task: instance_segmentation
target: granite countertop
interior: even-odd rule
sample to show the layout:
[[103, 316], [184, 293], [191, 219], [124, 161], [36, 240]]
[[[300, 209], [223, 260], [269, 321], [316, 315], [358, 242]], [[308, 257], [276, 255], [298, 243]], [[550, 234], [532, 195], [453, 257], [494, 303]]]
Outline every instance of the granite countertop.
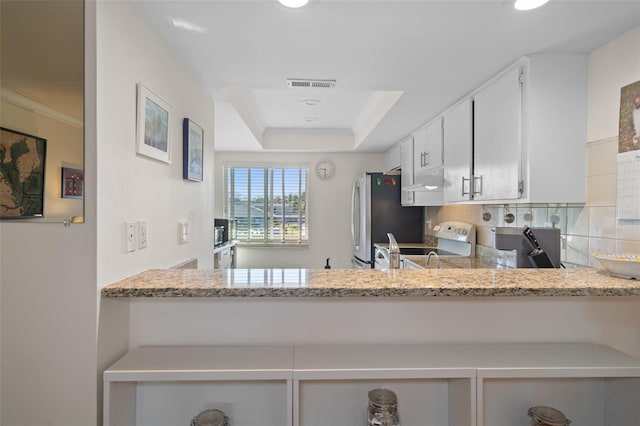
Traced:
[[525, 296], [640, 296], [640, 280], [613, 277], [603, 270], [591, 268], [569, 269], [453, 269], [380, 270], [376, 269], [233, 269], [221, 270], [191, 269], [183, 270], [175, 269], [151, 270], [132, 276], [102, 289], [102, 297], [280, 297], [444, 297]]

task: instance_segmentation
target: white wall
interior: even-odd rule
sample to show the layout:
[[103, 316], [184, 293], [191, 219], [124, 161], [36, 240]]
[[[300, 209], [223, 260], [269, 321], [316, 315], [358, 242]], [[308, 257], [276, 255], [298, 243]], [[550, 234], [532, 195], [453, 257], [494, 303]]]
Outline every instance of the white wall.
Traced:
[[87, 64], [85, 120], [85, 219], [86, 223], [65, 228], [61, 223], [0, 223], [0, 313], [1, 379], [0, 423], [4, 426], [84, 426], [97, 424], [96, 317], [96, 159], [95, 136], [95, 67], [93, 59], [95, 55], [95, 43], [92, 36], [95, 26], [94, 4], [90, 1], [86, 4], [86, 40]]
[[[150, 268], [166, 268], [190, 258], [198, 258], [200, 267], [212, 267], [213, 217], [213, 100], [210, 94], [194, 76], [180, 62], [159, 37], [146, 26], [129, 2], [97, 2], [98, 84], [98, 192], [100, 196], [98, 200], [98, 288]], [[140, 80], [171, 106], [170, 140], [172, 163], [167, 164], [136, 154], [136, 84]], [[204, 128], [205, 136], [204, 182], [185, 181], [182, 177], [182, 121], [186, 116]], [[125, 222], [145, 220], [148, 226], [148, 247], [127, 254], [125, 247]], [[180, 245], [178, 238], [178, 224], [187, 220], [190, 227], [190, 242]]]
[[61, 167], [67, 167], [83, 169], [83, 129], [26, 109], [22, 107], [2, 101], [0, 108], [2, 112], [0, 119], [0, 126], [46, 139], [45, 185], [44, 214], [46, 220], [58, 220], [69, 219], [73, 216], [83, 216], [83, 203], [82, 199], [61, 198]]
[[[262, 162], [307, 163], [309, 167], [309, 233], [310, 243], [308, 247], [284, 248], [265, 247], [261, 248], [239, 247], [237, 267], [244, 268], [285, 267], [296, 268], [324, 268], [326, 258], [330, 258], [331, 266], [335, 268], [350, 268], [352, 255], [351, 242], [351, 198], [353, 181], [360, 171], [382, 171], [382, 154], [359, 154], [331, 153], [327, 154], [274, 152], [268, 153], [243, 153], [217, 152], [215, 161], [216, 185], [215, 217], [223, 217], [223, 164], [237, 162]], [[336, 172], [333, 178], [325, 181], [317, 178], [314, 171], [315, 163], [326, 158], [333, 160], [336, 166]]]
[[589, 92], [588, 115], [588, 131], [587, 135], [588, 141], [595, 141], [618, 136], [618, 123], [620, 103], [620, 88], [636, 81], [640, 80], [640, 26], [639, 26], [609, 42], [591, 53], [589, 59]]

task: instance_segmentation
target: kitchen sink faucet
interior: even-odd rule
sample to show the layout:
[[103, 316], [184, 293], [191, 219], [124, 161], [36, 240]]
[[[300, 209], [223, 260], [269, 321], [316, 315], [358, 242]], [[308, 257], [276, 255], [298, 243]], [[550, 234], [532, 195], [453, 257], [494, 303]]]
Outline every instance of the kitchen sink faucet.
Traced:
[[400, 250], [397, 242], [395, 238], [392, 233], [387, 233], [389, 240], [389, 269], [400, 269]]

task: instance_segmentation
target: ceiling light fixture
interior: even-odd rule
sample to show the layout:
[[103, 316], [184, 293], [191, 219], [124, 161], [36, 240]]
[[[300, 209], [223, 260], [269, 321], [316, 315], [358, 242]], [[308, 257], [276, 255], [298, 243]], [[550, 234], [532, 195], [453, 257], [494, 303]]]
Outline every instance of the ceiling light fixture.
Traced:
[[514, 4], [514, 8], [518, 10], [525, 11], [534, 9], [540, 7], [548, 2], [550, 0], [516, 0]]
[[314, 106], [319, 104], [320, 102], [320, 100], [314, 99], [307, 99], [302, 101], [302, 104], [306, 106]]
[[307, 4], [309, 0], [278, 0], [279, 3], [286, 7], [293, 8], [299, 8], [304, 6]]
[[193, 23], [180, 18], [175, 18], [168, 15], [168, 18], [174, 27], [182, 29], [189, 31], [200, 33], [207, 33], [208, 29]]

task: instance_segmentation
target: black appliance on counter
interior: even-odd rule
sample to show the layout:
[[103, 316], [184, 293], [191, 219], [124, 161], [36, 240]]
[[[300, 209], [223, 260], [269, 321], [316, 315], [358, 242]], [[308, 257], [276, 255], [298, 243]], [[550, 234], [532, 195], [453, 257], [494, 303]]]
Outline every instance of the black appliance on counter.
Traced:
[[234, 239], [235, 235], [235, 220], [226, 219], [220, 218], [214, 218], [214, 245], [218, 246], [223, 244]]
[[424, 224], [424, 207], [401, 207], [401, 183], [399, 175], [386, 175], [379, 173], [365, 172], [358, 176], [354, 183], [352, 195], [352, 222], [351, 226], [353, 249], [354, 255], [352, 261], [355, 266], [361, 268], [375, 268], [374, 244], [388, 241], [387, 233], [392, 233], [399, 243], [421, 243], [423, 238]]

